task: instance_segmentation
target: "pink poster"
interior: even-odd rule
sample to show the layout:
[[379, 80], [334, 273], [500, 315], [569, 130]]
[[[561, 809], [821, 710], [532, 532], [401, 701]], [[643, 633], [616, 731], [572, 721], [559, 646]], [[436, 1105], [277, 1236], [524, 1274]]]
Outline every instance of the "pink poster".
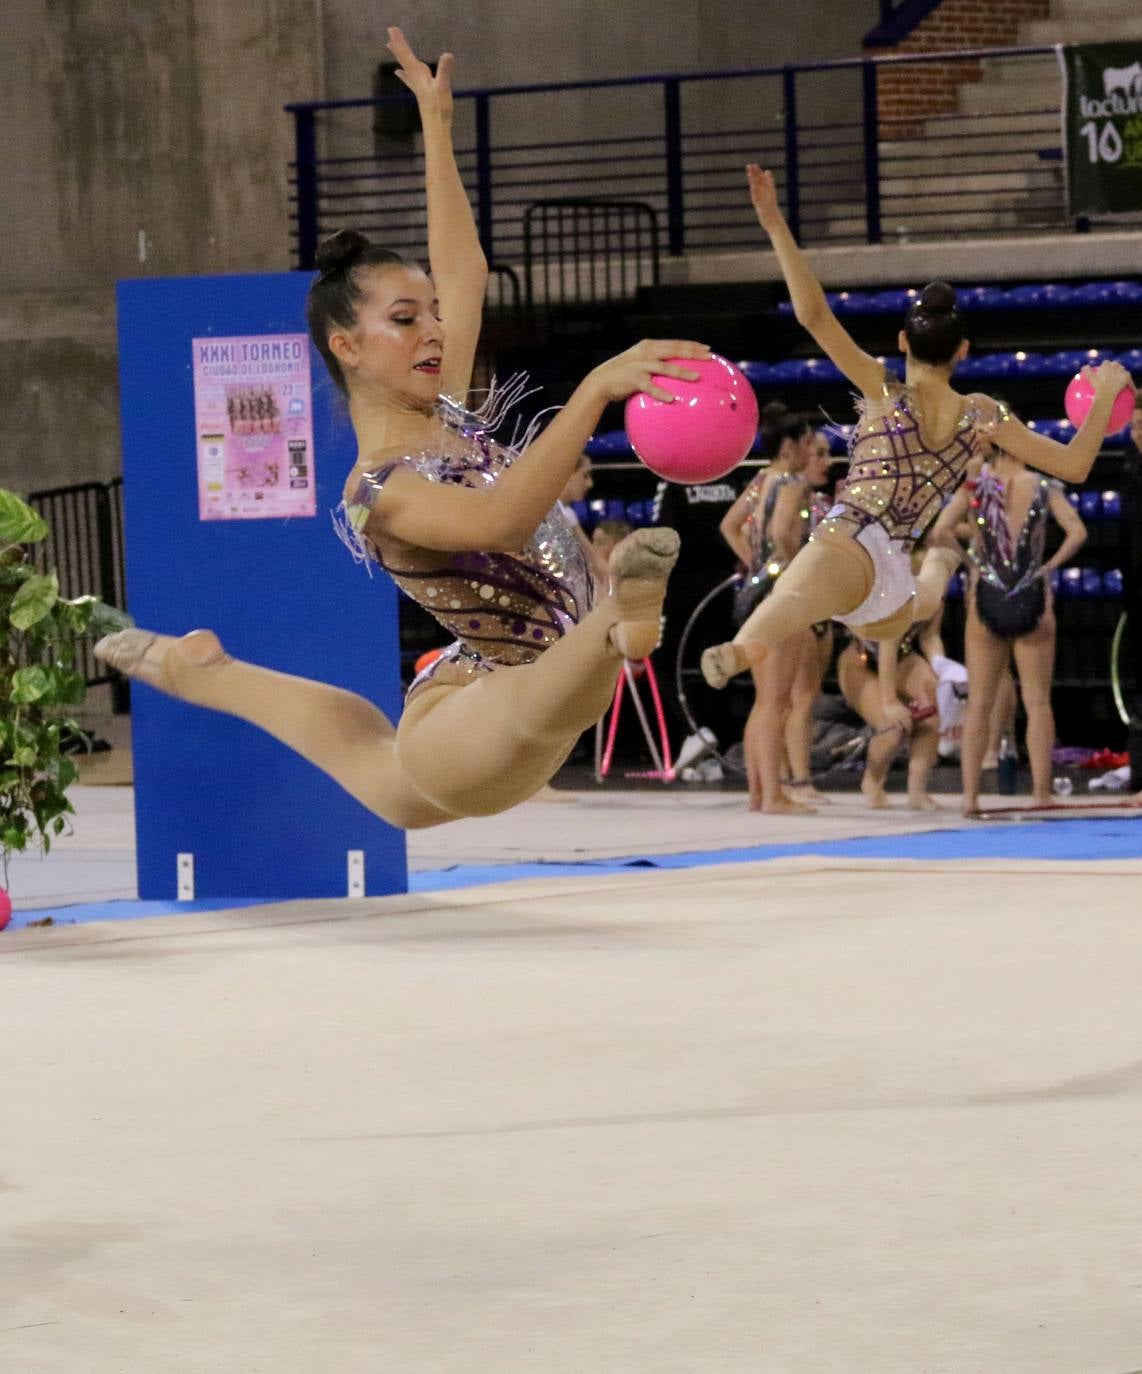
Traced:
[[198, 461], [199, 519], [224, 520], [313, 516], [316, 512], [308, 338], [304, 333], [227, 338], [193, 339], [193, 370]]

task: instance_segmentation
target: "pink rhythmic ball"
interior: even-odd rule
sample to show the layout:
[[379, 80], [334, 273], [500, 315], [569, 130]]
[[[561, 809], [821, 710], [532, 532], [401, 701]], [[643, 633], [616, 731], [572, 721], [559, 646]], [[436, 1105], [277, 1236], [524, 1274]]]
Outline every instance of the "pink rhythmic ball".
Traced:
[[12, 903], [9, 894], [4, 889], [0, 888], [0, 931], [6, 928], [10, 921], [12, 913]]
[[654, 382], [675, 396], [674, 402], [662, 402], [645, 393], [636, 393], [627, 400], [625, 415], [626, 432], [637, 455], [649, 469], [667, 481], [690, 484], [704, 483], [727, 475], [750, 451], [758, 429], [758, 404], [752, 388], [744, 374], [730, 362], [715, 354], [706, 359], [674, 359], [670, 360], [700, 374], [695, 382], [655, 375]]
[[[1064, 405], [1067, 417], [1077, 429], [1086, 418], [1094, 401], [1094, 388], [1081, 372], [1072, 378], [1066, 389]], [[1120, 391], [1112, 406], [1107, 433], [1117, 433], [1129, 423], [1134, 407], [1134, 392], [1128, 387]]]

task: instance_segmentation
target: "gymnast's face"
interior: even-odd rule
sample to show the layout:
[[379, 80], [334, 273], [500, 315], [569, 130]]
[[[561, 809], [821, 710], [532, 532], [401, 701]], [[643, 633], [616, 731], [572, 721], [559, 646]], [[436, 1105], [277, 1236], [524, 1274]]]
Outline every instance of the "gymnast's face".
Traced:
[[431, 409], [439, 395], [445, 338], [434, 287], [427, 274], [415, 266], [376, 267], [363, 276], [364, 298], [358, 302], [356, 323], [351, 330], [339, 331], [329, 339], [331, 347], [340, 360], [351, 391], [366, 390], [391, 403], [420, 410]]
[[821, 431], [814, 431], [808, 438], [810, 454], [804, 473], [805, 479], [810, 487], [819, 487], [826, 483], [831, 463], [831, 456], [827, 436]]

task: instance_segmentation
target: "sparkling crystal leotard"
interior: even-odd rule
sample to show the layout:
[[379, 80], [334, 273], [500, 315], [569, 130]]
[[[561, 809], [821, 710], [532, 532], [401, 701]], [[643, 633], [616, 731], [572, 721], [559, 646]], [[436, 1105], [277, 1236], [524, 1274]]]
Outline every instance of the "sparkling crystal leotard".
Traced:
[[[771, 530], [772, 520], [781, 491], [791, 484], [804, 486], [803, 480], [793, 473], [780, 473], [771, 478], [769, 472], [761, 472], [753, 479], [744, 494], [747, 514], [742, 526], [751, 552], [745, 578], [736, 596], [738, 614], [741, 619], [764, 599], [772, 589], [784, 565], [775, 560], [776, 549]], [[808, 521], [807, 492], [801, 513], [803, 524]]]
[[813, 535], [828, 531], [856, 539], [868, 552], [874, 567], [874, 584], [866, 600], [852, 612], [836, 618], [853, 627], [889, 618], [915, 593], [908, 556], [963, 480], [969, 460], [984, 453], [996, 428], [1011, 416], [1007, 407], [986, 397], [966, 396], [952, 436], [937, 447], [924, 434], [908, 388], [885, 382], [880, 398], [858, 401], [859, 418], [850, 438], [850, 469], [838, 487], [836, 502]]
[[434, 448], [393, 459], [363, 473], [337, 524], [339, 532], [356, 557], [382, 566], [405, 594], [425, 609], [456, 641], [412, 682], [408, 696], [427, 684], [462, 685], [493, 669], [530, 663], [580, 621], [593, 605], [594, 585], [592, 571], [569, 523], [555, 505], [519, 552], [447, 552], [410, 545], [394, 539], [365, 533], [367, 519], [387, 480], [398, 470], [409, 470], [430, 481], [479, 488], [491, 488], [519, 453], [491, 439], [483, 413], [466, 412], [442, 397], [439, 413], [445, 424], [441, 440]]

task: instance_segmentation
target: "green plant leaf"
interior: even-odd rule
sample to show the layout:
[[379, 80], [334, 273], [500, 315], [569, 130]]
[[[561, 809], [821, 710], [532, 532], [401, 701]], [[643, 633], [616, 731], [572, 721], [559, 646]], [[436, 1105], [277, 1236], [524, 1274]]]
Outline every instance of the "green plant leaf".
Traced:
[[61, 756], [58, 761], [58, 768], [57, 785], [62, 792], [78, 777], [78, 770], [75, 764], [65, 756]]
[[49, 680], [46, 701], [54, 705], [75, 705], [83, 702], [86, 695], [86, 680], [82, 674], [67, 667], [54, 666], [46, 672]]
[[0, 488], [0, 545], [41, 542], [48, 535], [48, 526], [40, 516], [11, 491]]
[[37, 750], [31, 745], [24, 745], [17, 748], [10, 759], [6, 760], [6, 764], [19, 768], [29, 768], [36, 765], [38, 758]]
[[6, 850], [24, 851], [26, 845], [27, 836], [25, 831], [14, 827], [9, 827], [0, 833], [0, 845]]
[[10, 625], [19, 630], [28, 630], [50, 612], [58, 597], [58, 578], [53, 572], [46, 575], [35, 575], [25, 581], [13, 599], [9, 617]]
[[10, 684], [10, 700], [17, 704], [25, 704], [38, 701], [54, 688], [54, 674], [39, 665], [22, 668], [13, 673]]

